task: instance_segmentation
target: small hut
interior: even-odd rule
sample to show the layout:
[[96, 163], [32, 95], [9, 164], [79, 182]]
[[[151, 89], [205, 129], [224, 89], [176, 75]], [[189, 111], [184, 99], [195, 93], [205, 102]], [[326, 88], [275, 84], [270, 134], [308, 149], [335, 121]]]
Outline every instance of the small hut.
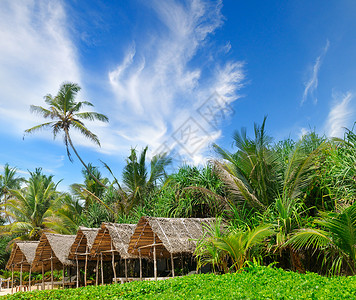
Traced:
[[[87, 283], [87, 276], [88, 258], [95, 239], [100, 228], [88, 228], [80, 226], [77, 233], [75, 240], [70, 249], [69, 257], [68, 258], [76, 261], [77, 271], [77, 287], [79, 287], [79, 276], [80, 278], [79, 269], [79, 261], [85, 261], [84, 284], [86, 287]], [[98, 264], [96, 270], [98, 270]]]
[[[141, 217], [138, 223], [129, 243], [128, 252], [139, 257], [141, 262], [141, 257], [149, 257], [154, 259], [154, 276], [157, 280], [157, 258], [170, 258], [172, 267], [172, 275], [174, 278], [174, 256], [178, 254], [193, 254], [196, 247], [196, 240], [202, 236], [204, 230], [203, 228], [203, 224], [212, 225], [216, 218], [168, 218], [146, 217]], [[142, 273], [141, 263], [140, 264], [140, 278]]]
[[51, 278], [52, 288], [54, 287], [53, 274], [53, 270], [63, 270], [63, 288], [64, 286], [64, 271], [65, 267], [74, 266], [74, 263], [68, 259], [70, 249], [74, 242], [76, 237], [75, 235], [66, 235], [47, 233], [43, 233], [40, 239], [39, 245], [37, 247], [32, 269], [34, 271], [42, 271], [42, 288], [44, 288], [44, 272], [50, 270], [51, 270]]
[[15, 271], [20, 271], [20, 291], [22, 286], [22, 271], [29, 272], [29, 288], [31, 285], [31, 271], [32, 265], [35, 255], [36, 249], [39, 243], [38, 241], [15, 241], [11, 252], [10, 257], [6, 266], [6, 268], [12, 271], [12, 292], [13, 290], [13, 282], [14, 278], [13, 273]]
[[107, 261], [111, 260], [113, 269], [114, 279], [116, 282], [115, 258], [115, 254], [121, 258], [125, 260], [125, 276], [127, 279], [127, 259], [134, 258], [136, 257], [127, 252], [128, 244], [133, 233], [135, 229], [136, 225], [130, 224], [102, 223], [101, 227], [99, 230], [92, 247], [90, 253], [91, 257], [96, 257], [98, 266], [99, 260], [99, 255], [101, 262], [101, 273], [102, 283], [104, 283], [103, 268], [103, 261]]

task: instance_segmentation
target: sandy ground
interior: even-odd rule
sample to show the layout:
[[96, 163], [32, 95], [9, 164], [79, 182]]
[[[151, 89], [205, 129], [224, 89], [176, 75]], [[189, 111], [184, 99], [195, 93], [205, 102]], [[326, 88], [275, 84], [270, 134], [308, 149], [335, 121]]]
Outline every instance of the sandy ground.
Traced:
[[[11, 294], [11, 288], [7, 289], [8, 288], [2, 288], [0, 292], [0, 296], [7, 295], [7, 294]], [[31, 290], [34, 291], [32, 290], [37, 290], [37, 286], [31, 286]], [[17, 291], [19, 291], [15, 289], [17, 288], [14, 288], [14, 294]], [[28, 291], [28, 288], [26, 288], [26, 291]]]

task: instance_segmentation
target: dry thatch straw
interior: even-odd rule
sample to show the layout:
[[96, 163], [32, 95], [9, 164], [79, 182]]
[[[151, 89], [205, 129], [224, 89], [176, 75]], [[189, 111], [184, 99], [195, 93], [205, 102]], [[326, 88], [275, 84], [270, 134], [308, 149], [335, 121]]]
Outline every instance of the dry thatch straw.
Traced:
[[70, 249], [75, 240], [76, 236], [74, 235], [65, 235], [48, 233], [44, 233], [41, 237], [39, 244], [36, 250], [36, 254], [33, 263], [33, 271], [40, 271], [42, 268], [42, 262], [43, 264], [44, 271], [51, 270], [51, 259], [53, 262], [53, 269], [61, 270], [65, 266], [72, 266], [75, 264], [68, 259]]
[[135, 229], [136, 225], [130, 224], [103, 223], [102, 223], [101, 227], [98, 232], [90, 252], [91, 256], [96, 256], [102, 254], [104, 259], [107, 260], [111, 259], [112, 252], [118, 253], [122, 259], [130, 258], [135, 257], [127, 252], [129, 242], [132, 235]]
[[94, 241], [96, 237], [99, 230], [99, 228], [88, 228], [80, 226], [77, 232], [77, 234], [74, 242], [71, 247], [69, 255], [69, 259], [73, 260], [77, 258], [79, 260], [85, 260], [85, 256], [89, 253], [94, 243]]
[[215, 222], [215, 218], [167, 218], [145, 217], [141, 217], [133, 234], [129, 244], [128, 252], [134, 255], [139, 255], [139, 248], [142, 257], [153, 257], [153, 245], [156, 244], [156, 256], [162, 258], [169, 258], [171, 255], [179, 253], [193, 253], [196, 247], [196, 240], [200, 238], [203, 234], [203, 224], [211, 225]]
[[22, 265], [22, 271], [26, 271], [26, 272], [30, 271], [30, 269], [34, 259], [37, 246], [39, 245], [39, 241], [15, 241], [11, 252], [10, 257], [6, 266], [7, 269], [11, 269], [11, 268], [13, 264], [13, 270], [16, 271], [20, 271], [21, 269], [21, 263]]

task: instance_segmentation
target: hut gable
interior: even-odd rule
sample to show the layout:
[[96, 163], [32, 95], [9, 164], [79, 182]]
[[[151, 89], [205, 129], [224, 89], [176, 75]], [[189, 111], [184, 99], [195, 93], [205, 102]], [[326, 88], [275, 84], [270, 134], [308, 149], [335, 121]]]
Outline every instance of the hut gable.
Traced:
[[40, 270], [43, 262], [44, 266], [44, 269], [47, 270], [50, 268], [51, 260], [52, 259], [55, 268], [62, 268], [62, 266], [74, 265], [68, 258], [70, 249], [75, 240], [76, 235], [65, 235], [48, 233], [44, 233], [41, 237], [40, 242], [36, 250], [36, 253], [33, 264], [35, 265], [35, 270]]
[[89, 253], [93, 245], [96, 236], [99, 230], [99, 228], [88, 228], [80, 226], [77, 233], [75, 240], [71, 247], [69, 257], [69, 259], [76, 259], [77, 256], [78, 258], [79, 259], [85, 259], [85, 254]]
[[136, 225], [130, 224], [103, 223], [102, 223], [101, 227], [98, 232], [91, 249], [91, 255], [94, 256], [102, 252], [106, 256], [111, 255], [110, 251], [114, 250], [123, 258], [129, 258], [133, 256], [128, 253], [128, 244], [133, 233], [135, 229]]
[[14, 265], [14, 270], [20, 270], [21, 266], [21, 262], [22, 264], [23, 271], [29, 271], [34, 259], [35, 255], [36, 249], [39, 243], [38, 241], [18, 241], [14, 243], [10, 256], [10, 258], [6, 266], [7, 269], [11, 269], [11, 265]]
[[128, 252], [139, 256], [139, 248], [142, 256], [152, 256], [152, 247], [155, 242], [158, 256], [164, 257], [168, 257], [172, 254], [181, 253], [193, 253], [196, 246], [196, 240], [202, 236], [204, 230], [203, 228], [203, 224], [211, 225], [216, 220], [213, 218], [166, 218], [146, 217], [142, 217], [139, 222], [129, 244]]

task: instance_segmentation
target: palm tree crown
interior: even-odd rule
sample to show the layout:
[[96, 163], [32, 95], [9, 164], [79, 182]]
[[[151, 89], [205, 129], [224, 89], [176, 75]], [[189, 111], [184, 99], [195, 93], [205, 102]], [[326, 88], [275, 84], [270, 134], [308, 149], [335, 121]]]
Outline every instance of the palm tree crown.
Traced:
[[79, 131], [83, 135], [95, 143], [100, 146], [100, 142], [97, 136], [85, 126], [82, 120], [88, 120], [92, 121], [97, 120], [104, 122], [108, 122], [108, 117], [102, 114], [94, 112], [80, 112], [84, 106], [89, 106], [93, 107], [93, 104], [87, 101], [75, 101], [76, 96], [81, 88], [77, 83], [65, 82], [61, 86], [57, 95], [53, 97], [51, 94], [46, 95], [44, 98], [49, 107], [45, 108], [41, 106], [31, 105], [31, 111], [39, 114], [52, 121], [37, 125], [24, 131], [29, 134], [40, 130], [49, 128], [52, 129], [53, 137], [56, 138], [59, 132], [64, 132], [64, 141], [69, 159], [72, 161], [70, 152], [69, 151], [69, 145], [72, 149], [78, 158], [94, 179], [99, 183], [99, 182], [92, 174], [77, 152], [72, 142], [69, 132], [70, 128], [72, 127]]

